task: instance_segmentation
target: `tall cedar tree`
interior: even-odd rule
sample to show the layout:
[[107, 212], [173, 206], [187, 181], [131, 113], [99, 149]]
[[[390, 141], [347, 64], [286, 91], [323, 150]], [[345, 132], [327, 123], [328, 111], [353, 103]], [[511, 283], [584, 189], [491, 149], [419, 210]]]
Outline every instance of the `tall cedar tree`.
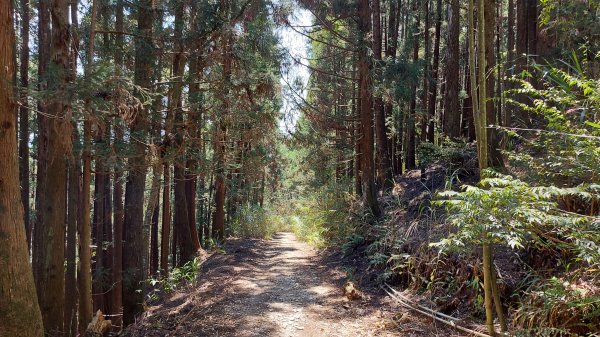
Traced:
[[459, 0], [451, 0], [448, 6], [448, 23], [445, 83], [443, 123], [442, 122], [444, 134], [454, 140], [460, 137], [460, 124], [461, 120], [459, 106], [459, 58], [460, 50], [459, 46], [460, 20], [460, 11]]
[[439, 78], [438, 74], [439, 70], [440, 48], [441, 29], [442, 17], [442, 0], [437, 0], [436, 9], [436, 18], [434, 38], [433, 60], [430, 77], [431, 77], [430, 83], [428, 87], [428, 100], [427, 107], [428, 113], [427, 113], [429, 121], [427, 129], [427, 141], [433, 143], [435, 139], [435, 121]]
[[221, 95], [222, 112], [215, 127], [215, 132], [214, 151], [216, 155], [215, 192], [215, 209], [213, 217], [212, 236], [217, 240], [221, 241], [224, 239], [225, 219], [226, 176], [225, 164], [225, 154], [227, 146], [227, 142], [228, 120], [230, 119], [231, 109], [230, 93], [232, 70], [232, 48], [231, 44], [233, 41], [231, 29], [229, 21], [231, 14], [231, 4], [229, 0], [220, 0], [222, 14], [226, 23], [224, 26], [220, 44], [223, 69], [223, 77], [221, 82], [222, 88], [220, 95]]
[[28, 91], [29, 81], [29, 57], [30, 11], [29, 0], [20, 0], [22, 21], [21, 26], [21, 38], [22, 40], [20, 58], [20, 66], [19, 70], [21, 91], [19, 96], [21, 103], [19, 110], [19, 167], [21, 191], [21, 199], [23, 204], [27, 243], [30, 249], [31, 244], [32, 226], [30, 216], [30, 201], [29, 197], [30, 191], [29, 173], [30, 175], [29, 160], [29, 138], [30, 134], [29, 123]]
[[[417, 90], [418, 85], [416, 81], [411, 89], [411, 99], [409, 105], [409, 112], [406, 118], [406, 124], [405, 163], [406, 169], [411, 170], [416, 168], [416, 132], [417, 104]], [[411, 28], [412, 30], [410, 41], [412, 42], [412, 60], [415, 65], [419, 60], [419, 44], [420, 20], [419, 1], [414, 0], [412, 3], [412, 12], [414, 15], [415, 20]]]
[[176, 82], [173, 86], [169, 101], [169, 112], [174, 118], [175, 145], [179, 153], [174, 164], [174, 227], [177, 228], [180, 257], [179, 263], [184, 264], [193, 259], [196, 248], [192, 240], [190, 226], [195, 226], [195, 221], [190, 223], [188, 213], [185, 170], [186, 164], [184, 142], [184, 122], [182, 102], [183, 77], [186, 61], [183, 45], [184, 14], [186, 11], [186, 6], [183, 1], [179, 1], [176, 5], [175, 14], [175, 52], [173, 58], [173, 77]]
[[361, 152], [362, 190], [364, 200], [374, 215], [379, 216], [380, 210], [377, 200], [375, 182], [374, 157], [374, 141], [373, 122], [374, 118], [372, 106], [373, 101], [371, 88], [370, 59], [368, 55], [368, 51], [367, 38], [371, 31], [371, 13], [368, 0], [359, 0], [357, 6], [359, 38], [358, 43], [358, 58], [357, 62], [359, 85], [361, 131], [362, 135], [360, 147]]
[[[80, 223], [79, 228], [80, 233], [79, 248], [79, 256], [80, 260], [78, 274], [79, 298], [79, 306], [78, 329], [82, 336], [92, 318], [93, 307], [92, 298], [91, 246], [92, 242], [91, 225], [91, 205], [90, 200], [91, 192], [90, 188], [91, 180], [91, 148], [92, 120], [90, 102], [88, 97], [85, 101], [85, 116], [83, 130], [82, 175]], [[91, 78], [92, 62], [94, 54], [94, 44], [97, 4], [96, 0], [92, 0], [91, 9], [89, 40], [85, 69], [85, 77], [86, 81]]]
[[[391, 166], [388, 154], [388, 145], [387, 132], [385, 120], [386, 119], [383, 99], [380, 93], [374, 97], [375, 123], [375, 133], [377, 146], [376, 150], [378, 167], [377, 170], [379, 185], [385, 188], [391, 187], [393, 180]], [[375, 65], [375, 69], [380, 70], [382, 61], [382, 36], [381, 13], [380, 0], [373, 0], [373, 53]]]
[[[124, 231], [123, 266], [124, 272], [123, 283], [123, 321], [126, 325], [132, 323], [137, 315], [142, 312], [143, 297], [142, 282], [145, 278], [143, 271], [147, 253], [144, 249], [143, 212], [147, 165], [145, 157], [146, 149], [145, 137], [148, 124], [146, 107], [140, 107], [130, 125], [130, 145], [132, 154], [128, 162], [129, 169], [126, 181], [124, 212]], [[138, 33], [135, 38], [135, 56], [134, 83], [143, 88], [150, 88], [154, 53], [152, 38], [152, 29], [154, 13], [154, 0], [141, 0], [136, 3]]]
[[47, 166], [45, 184], [42, 194], [46, 195], [39, 211], [43, 213], [40, 233], [43, 239], [41, 241], [37, 283], [38, 287], [38, 296], [46, 333], [51, 335], [63, 333], [64, 306], [65, 302], [64, 297], [65, 220], [67, 173], [66, 156], [71, 154], [71, 124], [67, 117], [69, 107], [66, 95], [66, 87], [70, 77], [70, 32], [68, 0], [52, 0], [50, 9], [52, 21], [52, 29], [51, 62], [53, 73], [48, 79], [48, 90], [52, 92], [47, 108], [48, 119], [48, 131]]
[[5, 79], [11, 78], [15, 69], [14, 58], [14, 46], [15, 40], [12, 16], [12, 1], [1, 1], [0, 6], [0, 43], [3, 47], [0, 51], [0, 82], [0, 159], [0, 171], [3, 175], [0, 179], [0, 270], [0, 299], [0, 336], [9, 336], [38, 337], [43, 335], [43, 325], [35, 289], [32, 270], [30, 265], [24, 220], [24, 213], [20, 196], [15, 117], [16, 107], [12, 84]]

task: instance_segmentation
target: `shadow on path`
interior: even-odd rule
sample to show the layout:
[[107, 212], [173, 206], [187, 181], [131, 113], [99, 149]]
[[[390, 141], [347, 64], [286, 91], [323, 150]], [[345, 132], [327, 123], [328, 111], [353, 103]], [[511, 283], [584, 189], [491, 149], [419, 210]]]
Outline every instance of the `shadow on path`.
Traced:
[[143, 319], [127, 332], [129, 336], [233, 336], [237, 337], [290, 336], [433, 336], [413, 329], [415, 334], [405, 330], [400, 335], [397, 324], [392, 320], [395, 309], [388, 305], [367, 300], [350, 301], [343, 295], [341, 289], [347, 275], [338, 268], [324, 263], [315, 251], [304, 243], [300, 242], [290, 233], [276, 233], [271, 240], [245, 239], [232, 239], [226, 245], [226, 254], [214, 254], [203, 264], [197, 283], [185, 292], [178, 292], [159, 306], [150, 308]]

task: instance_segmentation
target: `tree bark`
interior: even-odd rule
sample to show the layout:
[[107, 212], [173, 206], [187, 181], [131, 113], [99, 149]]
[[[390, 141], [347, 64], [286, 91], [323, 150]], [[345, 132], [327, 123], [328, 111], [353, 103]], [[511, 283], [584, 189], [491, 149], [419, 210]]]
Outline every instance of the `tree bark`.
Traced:
[[179, 263], [182, 265], [194, 258], [195, 253], [194, 246], [192, 242], [188, 213], [188, 207], [186, 198], [185, 169], [181, 162], [176, 161], [174, 169], [174, 198], [175, 202], [174, 209], [174, 227], [177, 228], [177, 233], [180, 256]]
[[431, 75], [431, 81], [429, 85], [428, 104], [428, 111], [429, 123], [427, 129], [427, 141], [433, 143], [435, 139], [435, 128], [436, 110], [438, 90], [439, 72], [440, 45], [441, 35], [442, 11], [442, 0], [437, 0], [436, 9], [436, 14], [435, 33], [434, 42], [433, 61]]
[[360, 115], [362, 139], [360, 144], [361, 152], [362, 190], [365, 203], [377, 218], [380, 214], [380, 210], [377, 200], [375, 184], [374, 156], [373, 122], [374, 118], [372, 106], [373, 100], [371, 88], [372, 83], [371, 79], [368, 52], [368, 47], [366, 43], [367, 36], [370, 34], [371, 20], [371, 15], [368, 0], [359, 0], [357, 9], [358, 13], [358, 21], [359, 35], [357, 69], [358, 67], [360, 105]]
[[[113, 245], [112, 274], [111, 308], [110, 313], [116, 316], [112, 316], [112, 324], [118, 327], [122, 326], [122, 305], [123, 283], [122, 273], [123, 265], [123, 235], [124, 213], [123, 196], [122, 171], [123, 162], [117, 154], [115, 165], [113, 179]], [[124, 39], [122, 34], [115, 35], [115, 42], [114, 57], [117, 74], [121, 76], [123, 65], [123, 51]], [[123, 0], [117, 0], [115, 11], [115, 30], [119, 32], [123, 32], [124, 20], [124, 11]], [[122, 145], [123, 141], [123, 134], [122, 125], [118, 124], [114, 129], [114, 148], [116, 149]]]
[[423, 38], [424, 42], [424, 58], [423, 81], [423, 85], [421, 101], [423, 114], [421, 112], [421, 131], [420, 138], [423, 142], [427, 141], [427, 128], [429, 123], [428, 112], [428, 96], [431, 72], [430, 65], [431, 60], [430, 39], [430, 0], [424, 0], [422, 4], [423, 5], [424, 25], [424, 34]]
[[105, 204], [104, 199], [104, 189], [106, 170], [104, 166], [104, 159], [100, 152], [100, 148], [104, 148], [102, 135], [96, 135], [95, 140], [96, 146], [95, 157], [94, 180], [94, 192], [93, 235], [93, 240], [95, 247], [95, 258], [92, 263], [92, 269], [93, 277], [92, 281], [93, 303], [94, 313], [98, 310], [106, 312], [103, 302], [104, 286], [104, 281], [103, 276], [105, 271], [104, 241], [104, 208]]
[[496, 79], [495, 75], [496, 67], [495, 41], [496, 35], [496, 0], [487, 0], [485, 3], [485, 31], [486, 37], [485, 41], [486, 65], [487, 82], [486, 84], [487, 92], [486, 94], [487, 100], [483, 101], [486, 105], [488, 141], [488, 154], [489, 166], [499, 168], [503, 167], [503, 159], [500, 150], [500, 138], [496, 127], [490, 127], [490, 125], [498, 125], [496, 106], [491, 98], [495, 96], [495, 87]]
[[[16, 136], [16, 125], [14, 120], [16, 107], [12, 94], [11, 84], [5, 80], [0, 80], [0, 159], [0, 171], [3, 175], [0, 179], [0, 268], [2, 272], [0, 276], [0, 315], [0, 335], [8, 336], [38, 337], [43, 335], [42, 319], [36, 296], [32, 270], [30, 265], [24, 219], [24, 215], [19, 188], [19, 172]], [[15, 39], [11, 14], [12, 10], [12, 1], [1, 1], [0, 6], [0, 45], [4, 47], [0, 51], [0, 77], [4, 79], [10, 79], [15, 68], [13, 47]]]
[[79, 205], [80, 175], [74, 158], [68, 162], [68, 188], [67, 211], [67, 235], [66, 258], [65, 285], [65, 306], [64, 325], [66, 336], [75, 336], [77, 333], [77, 293], [76, 268], [77, 246], [77, 225], [78, 213], [77, 209]]
[[[411, 89], [412, 91], [412, 95], [409, 108], [409, 113], [406, 119], [406, 144], [405, 165], [407, 170], [411, 170], [416, 168], [416, 129], [415, 131], [416, 114], [417, 84], [415, 83]], [[412, 11], [415, 17], [415, 22], [413, 28], [412, 41], [413, 53], [412, 57], [413, 63], [417, 64], [419, 57], [419, 41], [418, 34], [420, 27], [420, 16], [418, 4], [418, 1], [413, 1], [413, 6]]]
[[[530, 2], [536, 2], [536, 0], [517, 0], [516, 15], [516, 58], [515, 62], [516, 72], [520, 73], [527, 70], [529, 56], [535, 53], [535, 48], [532, 48], [535, 43], [529, 40], [537, 36], [537, 32], [530, 32], [531, 28], [537, 31], [537, 24], [535, 24], [537, 17], [530, 14]], [[532, 121], [526, 110], [519, 108], [515, 108], [515, 115], [517, 124], [528, 128], [532, 126]], [[527, 99], [524, 95], [517, 95], [517, 100], [524, 104]], [[534, 24], [530, 24], [531, 19], [534, 23]]]
[[[81, 150], [74, 150], [74, 155], [68, 162], [67, 234], [66, 261], [65, 286], [65, 306], [64, 325], [66, 336], [76, 336], [78, 332], [77, 328], [77, 304], [79, 297], [77, 283], [77, 243], [78, 227], [80, 219], [81, 197]], [[77, 65], [77, 54], [79, 47], [79, 42], [76, 34], [72, 34], [70, 68], [71, 80], [76, 79]], [[77, 7], [78, 1], [76, 0], [70, 3], [71, 26], [76, 30], [78, 27], [78, 14]], [[79, 143], [79, 134], [77, 131], [77, 123], [73, 121], [73, 127], [74, 131], [72, 135], [74, 143]]]
[[[119, 161], [114, 173], [113, 186], [113, 203], [114, 229], [113, 242], [112, 281], [113, 286], [111, 294], [111, 314], [116, 315], [111, 320], [113, 325], [118, 327], [122, 326], [123, 280], [123, 245], [124, 223], [123, 185], [121, 180], [122, 176], [121, 169], [122, 165]], [[120, 128], [115, 128], [115, 145], [119, 144], [123, 142], [123, 133]], [[122, 4], [121, 0], [117, 2]], [[122, 6], [120, 11], [122, 14]]]
[[[388, 154], [388, 145], [387, 130], [385, 121], [386, 119], [382, 95], [378, 94], [374, 98], [375, 124], [375, 132], [377, 148], [376, 148], [378, 168], [377, 171], [379, 186], [384, 189], [392, 188], [393, 180], [391, 165]], [[378, 76], [382, 76], [381, 72], [382, 54], [382, 36], [381, 15], [380, 0], [374, 0], [373, 3], [373, 57], [376, 63], [375, 68], [377, 72]]]
[[[33, 232], [32, 248], [34, 277], [37, 285], [39, 271], [40, 261], [43, 257], [42, 247], [43, 235], [43, 229], [42, 225], [44, 212], [41, 210], [44, 206], [47, 163], [48, 129], [48, 120], [46, 112], [47, 105], [45, 99], [38, 100], [38, 110], [43, 113], [36, 114], [38, 131], [37, 138], [37, 166], [36, 179], [35, 202], [36, 217]], [[50, 58], [51, 41], [50, 36], [50, 1], [39, 1], [38, 14], [38, 90], [43, 93], [48, 87], [47, 81]]]
[[[489, 41], [486, 41], [488, 35], [486, 31], [487, 27], [486, 21], [487, 17], [485, 9], [486, 3], [491, 0], [478, 0], [478, 34], [479, 56], [479, 113], [478, 115], [479, 129], [478, 135], [482, 136], [478, 138], [479, 152], [479, 162], [480, 172], [487, 168], [489, 163], [488, 158], [488, 142], [487, 138], [489, 134], [486, 130], [487, 122], [487, 106], [486, 102], [487, 94], [487, 81], [486, 77], [487, 49]], [[484, 302], [486, 317], [486, 325], [490, 336], [494, 337], [495, 333], [494, 322], [492, 284], [491, 280], [492, 276], [492, 253], [490, 245], [487, 241], [487, 233], [485, 229], [483, 234], [484, 240], [482, 247], [482, 252], [484, 280]]]
[[[397, 51], [400, 20], [400, 7], [397, 0], [390, 0], [389, 5], [389, 12], [386, 54], [387, 58], [395, 61]], [[391, 160], [392, 172], [392, 176], [402, 174], [402, 142], [398, 142], [398, 140], [402, 139], [402, 128], [400, 127], [392, 137], [388, 147], [388, 155]], [[390, 101], [385, 104], [385, 116], [393, 116], [393, 103]]]
[[46, 183], [42, 192], [46, 196], [41, 210], [43, 219], [41, 232], [42, 238], [40, 250], [41, 256], [38, 267], [39, 272], [38, 281], [38, 298], [44, 323], [44, 332], [51, 335], [63, 333], [64, 307], [64, 293], [65, 223], [67, 168], [65, 157], [71, 150], [71, 122], [66, 119], [69, 107], [64, 98], [66, 86], [70, 78], [70, 32], [68, 18], [68, 0], [53, 0], [50, 9], [52, 21], [52, 37], [51, 60], [55, 74], [49, 79], [49, 88], [54, 92], [48, 103], [47, 112], [49, 117], [48, 126], [48, 161], [46, 175]]
[[180, 255], [179, 263], [182, 265], [193, 259], [195, 251], [191, 232], [188, 211], [189, 211], [186, 190], [185, 172], [186, 166], [186, 145], [184, 142], [185, 135], [183, 109], [181, 100], [183, 85], [183, 78], [186, 61], [182, 42], [184, 23], [184, 14], [186, 10], [184, 3], [179, 3], [175, 11], [175, 53], [173, 57], [173, 77], [176, 82], [173, 86], [169, 100], [169, 113], [174, 117], [175, 125], [175, 140], [177, 155], [174, 164], [174, 227], [176, 228]]
[[163, 172], [164, 178], [163, 196], [162, 223], [161, 241], [160, 264], [161, 273], [165, 276], [167, 275], [169, 270], [168, 266], [169, 246], [169, 241], [171, 234], [171, 230], [170, 191], [170, 169], [169, 164], [165, 163]]
[[[505, 71], [505, 76], [508, 78], [514, 74], [515, 70], [515, 5], [514, 0], [508, 0], [507, 34], [507, 65]], [[512, 122], [512, 117], [513, 109], [510, 105], [506, 105], [504, 111], [503, 126], [511, 127]], [[505, 82], [505, 86], [507, 90], [513, 89], [514, 86], [510, 80]]]
[[[143, 311], [143, 291], [140, 291], [145, 276], [143, 271], [147, 253], [144, 249], [143, 219], [144, 194], [146, 179], [147, 164], [145, 159], [146, 151], [145, 139], [147, 130], [147, 110], [142, 107], [138, 111], [130, 126], [132, 154], [129, 161], [129, 169], [126, 182], [125, 203], [124, 235], [123, 264], [124, 271], [123, 298], [123, 321], [126, 326], [135, 321], [135, 316]], [[154, 1], [148, 0], [140, 0], [137, 10], [138, 28], [139, 34], [135, 39], [135, 58], [134, 83], [144, 88], [150, 88], [153, 59], [152, 30], [154, 11]]]
[[[193, 80], [189, 85], [189, 100], [191, 104], [190, 108], [188, 125], [189, 125], [190, 148], [197, 154], [202, 153], [202, 149], [204, 145], [201, 140], [201, 131], [203, 127], [202, 105], [200, 88], [199, 86], [200, 74], [203, 70], [200, 65], [200, 61], [199, 56], [194, 55], [194, 59], [190, 62], [190, 74]], [[198, 164], [197, 155], [192, 154], [187, 160], [186, 169], [186, 198], [188, 202], [188, 215], [191, 235], [195, 251], [201, 250], [202, 231], [199, 232], [197, 228], [196, 209], [197, 205], [198, 173]]]
[[[114, 246], [112, 245], [113, 239], [113, 224], [112, 219], [113, 215], [112, 202], [112, 193], [111, 188], [112, 184], [110, 171], [107, 171], [105, 178], [103, 189], [104, 189], [104, 229], [104, 235], [107, 246], [105, 254], [105, 259], [103, 262], [105, 269], [105, 273], [104, 277], [105, 281], [105, 289], [103, 301], [104, 307], [107, 313], [111, 313], [112, 305], [112, 297], [111, 293], [112, 289], [113, 270], [112, 267], [114, 250]], [[105, 132], [106, 144], [107, 148], [112, 148], [110, 143], [111, 133], [111, 128], [109, 125]], [[106, 166], [109, 170], [113, 169]]]
[[[153, 260], [153, 241], [159, 239], [154, 237], [154, 221], [155, 213], [159, 210], [161, 185], [161, 178], [163, 174], [163, 163], [157, 159], [152, 165], [152, 177], [150, 191], [147, 204], [144, 223], [144, 226], [149, 227], [148, 236], [150, 245], [149, 247], [150, 257], [148, 261], [148, 267], [149, 273], [152, 277], [157, 270], [152, 268]], [[154, 130], [155, 136], [160, 136], [160, 127], [158, 127]], [[146, 239], [144, 239], [145, 243]]]
[[[231, 51], [233, 40], [230, 30], [229, 23], [224, 26], [223, 36], [221, 38], [221, 48], [223, 68], [222, 91], [221, 99], [222, 107], [222, 114], [219, 118], [215, 129], [216, 135], [215, 134], [214, 150], [216, 157], [215, 190], [215, 210], [213, 218], [212, 237], [218, 241], [223, 241], [224, 237], [225, 221], [226, 174], [225, 161], [226, 144], [227, 140], [228, 120], [230, 119], [231, 109], [230, 94], [232, 66], [232, 58]], [[229, 20], [231, 10], [229, 0], [221, 0], [221, 5], [223, 9], [226, 20]]]
[[20, 176], [21, 196], [24, 212], [25, 230], [28, 248], [31, 248], [31, 241], [32, 229], [30, 215], [30, 203], [29, 198], [30, 190], [29, 173], [30, 175], [29, 160], [29, 111], [28, 107], [29, 65], [29, 44], [30, 22], [30, 11], [29, 0], [21, 0], [22, 23], [21, 24], [21, 38], [22, 40], [20, 58], [20, 87], [21, 85], [20, 96], [21, 105], [19, 108], [19, 168]]
[[159, 230], [158, 232], [159, 216], [159, 209], [158, 205], [154, 209], [151, 221], [150, 249], [150, 264], [149, 269], [151, 277], [155, 277], [158, 270], [158, 238]]
[[[351, 128], [352, 126], [352, 139], [354, 147], [354, 151], [353, 155], [355, 159], [354, 160], [353, 174], [355, 178], [354, 180], [355, 184], [354, 189], [357, 196], [362, 196], [362, 177], [361, 168], [362, 170], [361, 157], [362, 157], [360, 145], [361, 141], [359, 136], [361, 131], [359, 103], [360, 101], [357, 90], [357, 85], [356, 81], [353, 81], [352, 86], [352, 116], [360, 122], [353, 122]], [[353, 62], [353, 77], [356, 78], [357, 72], [356, 62]]]
[[460, 8], [458, 0], [451, 0], [448, 6], [448, 27], [445, 82], [446, 80], [444, 99], [443, 128], [444, 134], [454, 140], [460, 138], [460, 124], [461, 120], [459, 106], [459, 56], [460, 52], [459, 43]]
[[[79, 249], [80, 261], [78, 277], [80, 297], [79, 306], [79, 310], [78, 327], [80, 335], [84, 334], [87, 327], [92, 318], [93, 307], [92, 296], [91, 249], [92, 240], [91, 209], [90, 197], [91, 195], [91, 160], [92, 113], [89, 99], [85, 101], [85, 113], [82, 158], [83, 156], [83, 164], [81, 202], [82, 206], [80, 214], [80, 245]], [[89, 81], [91, 74], [91, 67], [94, 54], [94, 47], [96, 16], [96, 1], [92, 0], [91, 8], [90, 28], [88, 50], [86, 59], [85, 74], [85, 79]]]

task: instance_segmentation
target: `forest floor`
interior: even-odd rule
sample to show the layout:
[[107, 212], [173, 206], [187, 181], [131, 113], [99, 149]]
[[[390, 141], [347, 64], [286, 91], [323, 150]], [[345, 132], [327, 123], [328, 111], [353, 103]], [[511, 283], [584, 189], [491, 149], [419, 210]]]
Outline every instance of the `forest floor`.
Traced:
[[306, 244], [297, 240], [292, 233], [276, 233], [271, 240], [245, 239], [230, 239], [225, 248], [226, 253], [214, 253], [203, 264], [197, 281], [192, 285], [171, 295], [160, 304], [149, 308], [142, 318], [127, 330], [126, 336], [223, 336], [247, 337], [280, 336], [284, 337], [309, 336], [406, 336], [452, 336], [457, 334], [425, 317], [413, 314], [400, 307], [374, 287], [370, 289], [362, 289], [360, 298], [352, 300], [345, 296], [343, 289], [348, 276], [340, 262], [325, 254], [321, 254]]

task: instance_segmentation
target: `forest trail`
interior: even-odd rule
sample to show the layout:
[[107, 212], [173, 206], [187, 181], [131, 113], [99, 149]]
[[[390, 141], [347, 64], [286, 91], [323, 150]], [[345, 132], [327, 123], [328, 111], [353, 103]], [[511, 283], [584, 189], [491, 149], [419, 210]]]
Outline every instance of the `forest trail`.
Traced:
[[226, 247], [227, 254], [214, 254], [203, 264], [197, 284], [186, 291], [178, 293], [159, 306], [149, 308], [146, 317], [129, 330], [131, 336], [219, 336], [252, 337], [277, 336], [287, 337], [362, 336], [423, 336], [448, 335], [447, 331], [432, 329], [432, 323], [411, 315], [409, 319], [402, 309], [395, 307], [385, 298], [370, 298], [367, 294], [361, 299], [351, 301], [343, 295], [342, 287], [347, 276], [336, 263], [324, 261], [314, 249], [299, 241], [290, 233], [276, 233], [271, 240], [241, 239], [230, 240]]

